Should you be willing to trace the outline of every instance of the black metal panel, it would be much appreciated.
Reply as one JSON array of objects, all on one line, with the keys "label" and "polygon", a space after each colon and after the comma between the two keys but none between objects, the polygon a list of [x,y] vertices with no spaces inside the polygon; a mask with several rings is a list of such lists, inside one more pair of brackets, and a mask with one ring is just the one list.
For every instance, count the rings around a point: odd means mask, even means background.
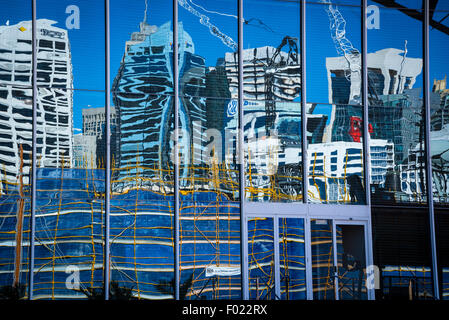
[{"label": "black metal panel", "polygon": [[435,208],[435,218],[436,232],[437,254],[437,258],[439,266],[449,267],[449,208],[441,209]]},{"label": "black metal panel", "polygon": [[373,240],[374,264],[380,267],[388,265],[397,266],[431,266],[431,254],[428,215],[427,208],[423,207],[419,208],[402,208],[372,207]]}]

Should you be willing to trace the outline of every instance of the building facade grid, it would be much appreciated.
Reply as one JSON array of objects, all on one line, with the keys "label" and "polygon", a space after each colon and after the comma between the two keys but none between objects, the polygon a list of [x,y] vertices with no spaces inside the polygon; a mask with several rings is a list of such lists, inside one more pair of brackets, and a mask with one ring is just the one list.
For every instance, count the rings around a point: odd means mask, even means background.
[{"label": "building facade grid", "polygon": [[[433,175],[430,159],[430,146],[431,126],[438,128],[445,124],[447,115],[447,94],[445,86],[440,83],[435,83],[432,89],[429,84],[429,51],[428,47],[429,19],[429,0],[423,0],[424,6],[423,41],[424,53],[423,57],[424,65],[424,97],[425,118],[426,122],[424,135],[426,138],[424,144],[424,151],[420,150],[407,151],[414,154],[415,160],[419,157],[425,157],[427,160],[424,167],[427,186],[432,186],[432,179]],[[371,144],[367,138],[363,140],[363,147],[365,151],[369,149],[369,156],[360,157],[360,159],[353,159],[354,162],[359,161],[355,166],[360,166],[364,168],[365,180],[375,182],[380,185],[385,184],[386,174],[383,170],[388,170],[397,156],[403,159],[407,156],[394,149],[394,145],[390,142],[388,142],[386,137],[380,137],[377,139],[373,139]],[[233,98],[238,100],[238,111],[240,127],[243,127],[243,122],[244,88],[244,57],[248,55],[243,48],[243,4],[244,0],[238,0],[239,8],[238,16],[239,26],[238,60],[233,67],[234,76],[238,81],[232,87]],[[366,35],[366,28],[362,29],[362,75],[361,79],[362,83],[362,119],[364,136],[369,136],[369,132],[368,121],[363,121],[368,117],[373,118],[369,113],[371,112],[368,101],[368,75],[370,71],[368,65],[370,60],[367,56]],[[111,107],[107,110],[96,113],[86,114],[86,132],[89,132],[88,136],[96,136],[98,145],[98,139],[101,138],[102,125],[106,124],[107,128],[105,132],[110,133],[111,125],[115,125],[116,113],[119,118],[119,111]],[[430,241],[432,245],[432,260],[433,270],[435,270],[437,263],[437,259],[435,245],[435,228],[433,199],[432,188],[429,187],[430,190],[421,190],[421,192],[428,191],[426,195],[427,199],[425,207],[428,211],[430,220],[430,232],[431,236]],[[71,113],[66,111],[72,107],[70,105],[71,97],[64,97],[59,104],[56,112],[58,119],[64,118],[63,123],[57,122],[57,126],[64,127],[63,133],[68,130],[73,130],[72,125]],[[73,146],[64,146],[63,142],[64,150],[56,152],[56,157],[42,160],[49,162],[47,166],[58,168],[63,161],[59,157],[66,156],[74,161],[82,162],[83,160],[76,157],[75,152],[77,149]],[[254,212],[258,207],[245,199],[241,191],[240,202],[240,218],[245,227],[249,217],[254,218]],[[39,82],[39,77],[32,78],[32,95],[28,94],[27,98],[33,98],[34,113],[38,110],[43,102],[35,98],[43,95],[39,93],[45,88],[37,88],[43,84]],[[33,47],[35,52],[32,55],[32,66],[44,61],[38,57],[43,40],[36,34],[36,30],[33,28]],[[247,255],[243,256],[243,252],[247,252],[248,241],[247,232],[242,226],[240,237],[240,248],[243,257],[241,263],[245,266],[241,268],[245,271],[248,267]],[[300,55],[305,57],[305,48],[304,48],[306,32],[305,25],[305,9],[307,5],[305,1],[301,1],[302,27],[298,26],[301,32],[301,42]],[[434,92],[439,92],[443,98],[441,100],[441,110],[435,113],[431,120],[430,111],[430,98]],[[308,142],[307,137],[304,133],[301,137],[301,150],[308,150],[297,155],[304,158],[316,156],[317,154],[313,146],[307,147]],[[242,297],[247,299],[249,291],[245,289],[249,280],[247,272],[242,272]],[[371,188],[364,188],[365,193],[362,207],[370,209],[372,205],[370,200]],[[438,275],[434,272],[432,272],[434,297],[438,298],[440,291],[438,287]],[[78,146],[94,144],[88,137],[79,137],[78,141],[74,141]],[[303,110],[307,107],[304,102],[306,101],[305,86],[295,88],[295,95],[301,89]],[[407,162],[407,166],[411,166],[414,171],[413,173],[404,169],[407,174],[418,175],[420,169],[416,163]],[[28,297],[32,300],[33,294],[33,272],[30,272],[29,291]],[[35,182],[37,173],[33,169],[32,174],[32,187],[31,194],[36,195],[36,187]],[[33,118],[34,124],[32,130],[33,137],[39,139],[39,134],[36,119]],[[338,186],[334,189],[328,190],[329,194],[326,198],[338,198]],[[308,172],[313,169],[306,164],[307,169],[302,170],[302,181],[308,180]],[[269,203],[266,211],[275,210],[281,210],[282,207],[275,203]],[[302,206],[309,208],[315,206],[307,197],[304,197]],[[179,174],[175,176],[174,185],[178,185],[176,197],[179,197],[179,189],[180,179]],[[36,166],[38,161],[36,149],[32,156],[32,167]],[[243,134],[240,133],[237,149],[244,147]],[[388,90],[392,91],[402,91],[397,89],[399,80],[393,85],[390,84]],[[105,192],[108,194],[113,191],[110,183],[105,183]],[[366,12],[367,5],[367,1],[363,0],[360,9],[362,13]],[[305,124],[301,127],[304,131],[307,117],[306,113],[301,113],[302,121]],[[179,114],[180,103],[172,103],[175,109],[174,114]],[[173,0],[173,5],[174,17],[177,17],[177,1]],[[178,55],[169,57],[173,61],[174,65],[178,66]],[[240,179],[240,190],[244,192],[245,178]],[[177,86],[174,90],[174,99],[178,100],[179,90]],[[105,161],[107,173],[111,170],[111,165],[110,161]],[[60,76],[68,82],[73,80],[64,73]],[[32,260],[35,249],[31,243],[30,248],[30,256]],[[239,173],[244,176],[244,163],[241,163]],[[67,56],[64,61],[66,67],[70,68],[70,62]],[[177,282],[176,297],[179,298],[179,277]],[[365,14],[361,14],[362,18],[362,25],[365,26],[366,18]],[[305,71],[301,70],[302,75],[301,82],[305,83]],[[174,217],[179,216],[179,205],[175,208],[176,212]],[[32,218],[35,213],[35,208],[31,205],[31,209]],[[110,269],[109,260],[106,260],[105,268]],[[370,216],[367,218],[369,229],[371,228],[371,223]],[[36,9],[36,1],[32,0],[34,13]],[[105,0],[105,7],[109,9],[109,0]],[[52,43],[51,48],[53,52],[57,51],[56,47]],[[107,64],[106,76],[110,73],[109,64]],[[173,85],[180,86],[178,81],[173,80]],[[338,166],[342,161],[341,157],[336,162]],[[106,11],[106,19],[109,19],[109,11]],[[34,14],[32,23],[36,24],[36,19]],[[105,105],[109,105],[109,94]],[[175,273],[179,273],[179,266],[175,269]],[[61,49],[65,56],[70,54]],[[305,214],[304,218],[309,219],[311,216]],[[33,239],[33,224],[31,230],[31,236]],[[105,219],[109,219],[107,209]],[[105,36],[110,37],[108,29]],[[178,36],[178,32],[173,32],[176,38]],[[177,44],[178,40],[177,38],[172,43]],[[68,48],[68,44],[66,41],[64,48]],[[267,50],[272,50],[275,48],[264,48]],[[412,85],[409,81],[408,85],[411,89]],[[331,161],[330,153],[327,161]],[[179,234],[174,238],[179,240]],[[48,43],[44,44],[49,50]],[[112,112],[113,118],[108,117]],[[17,172],[17,168],[14,168],[13,172]],[[35,223],[33,219],[31,219],[31,224]],[[200,115],[197,117],[205,117],[205,115]],[[55,154],[54,152],[48,152],[48,154]],[[177,20],[172,21],[177,25]],[[137,49],[131,48],[130,52]],[[109,57],[109,52],[104,56]],[[334,164],[329,162],[329,167]],[[308,190],[304,186],[302,190]],[[106,46],[107,51],[111,49]],[[109,159],[107,155],[103,158]],[[71,93],[64,93],[68,96]],[[310,291],[307,296],[310,298]],[[410,81],[414,81],[412,76]],[[388,88],[383,88],[384,92]],[[257,96],[257,92],[252,94]],[[177,129],[177,124],[173,126]],[[417,134],[412,132],[410,135]],[[362,197],[358,194],[357,198]],[[368,170],[371,174],[366,173]],[[440,116],[440,120],[436,119]],[[370,185],[367,181],[366,185]],[[323,204],[319,206],[327,206]],[[241,160],[244,159],[242,155]]]}]

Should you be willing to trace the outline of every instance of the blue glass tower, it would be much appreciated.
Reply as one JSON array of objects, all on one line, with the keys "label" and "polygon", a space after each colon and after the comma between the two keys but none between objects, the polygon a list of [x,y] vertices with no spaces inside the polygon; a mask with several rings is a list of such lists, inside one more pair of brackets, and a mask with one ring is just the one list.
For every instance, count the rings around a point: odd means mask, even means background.
[{"label": "blue glass tower", "polygon": [[[173,143],[171,141],[174,126],[173,71],[173,35],[170,21],[159,27],[142,22],[140,26],[140,32],[134,32],[126,45],[126,50],[113,85],[113,98],[118,114],[118,151],[115,166],[120,169],[120,173],[115,178],[122,182],[114,186],[120,189],[132,186],[132,182],[126,182],[126,176],[139,174],[144,177],[151,177],[155,171],[144,168],[166,168],[172,164],[171,152]],[[186,176],[189,164],[193,163],[193,159],[201,156],[201,139],[195,139],[204,129],[206,118],[206,106],[205,99],[201,97],[205,89],[205,62],[203,58],[195,54],[193,41],[180,22],[179,27],[179,92],[180,106],[179,111],[182,134],[180,141],[180,149],[182,153],[180,172],[181,176]]]}]

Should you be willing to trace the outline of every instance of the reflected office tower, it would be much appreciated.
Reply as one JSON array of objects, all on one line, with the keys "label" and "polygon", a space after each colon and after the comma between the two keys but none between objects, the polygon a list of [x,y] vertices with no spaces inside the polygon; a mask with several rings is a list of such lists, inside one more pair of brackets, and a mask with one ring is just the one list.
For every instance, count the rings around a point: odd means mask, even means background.
[{"label": "reflected office tower", "polygon": [[[420,111],[423,102],[419,99],[419,89],[412,89],[415,82],[422,70],[422,59],[405,57],[404,50],[390,48],[367,54],[369,99],[370,104],[369,113],[371,138],[387,140],[395,144],[395,160],[398,164],[408,158],[408,149],[418,141],[419,129],[415,124],[421,116]],[[360,106],[350,105],[351,101],[355,101],[359,98],[352,95],[352,86],[360,87],[360,79],[356,79],[355,83],[346,79],[344,75],[344,70],[346,63],[344,57],[326,58],[326,66],[328,71],[329,95],[329,102],[336,106],[332,111],[329,125],[324,136],[324,142],[337,141],[360,141],[361,132],[357,134],[362,116],[362,110]]]},{"label": "reflected office tower", "polygon": [[[418,142],[423,139],[422,106],[421,89],[413,87],[422,70],[422,59],[406,57],[406,52],[398,49],[389,48],[367,54],[368,79],[369,121],[368,125],[371,141],[378,140],[386,142],[385,148],[393,147],[394,165],[388,165],[385,158],[372,168],[378,172],[371,172],[377,177],[371,181],[378,188],[395,192],[402,192],[400,197],[409,197],[423,192],[421,185],[424,169],[417,163],[424,151],[423,144]],[[359,104],[354,102],[360,101],[360,97],[354,96],[355,88],[360,88],[360,78],[348,79],[344,76],[344,70],[346,63],[344,57],[326,58],[329,86],[329,100],[333,105],[330,123],[325,132],[322,142],[351,141],[362,143],[362,126],[363,109]]]},{"label": "reflected office tower", "polygon": [[[243,86],[245,99],[251,100],[280,101],[292,101],[300,96],[300,72],[299,57],[295,40],[285,36],[290,45],[289,52],[281,51],[286,44],[285,39],[278,48],[268,46],[243,50],[243,74],[244,82]],[[227,52],[225,58],[226,70],[232,99],[238,99],[238,56],[236,52],[232,53]],[[267,116],[271,115],[270,111],[267,106]]]},{"label": "reflected office tower", "polygon": [[434,80],[431,96],[431,130],[430,134],[431,146],[430,150],[432,159],[433,175],[434,187],[433,185],[434,195],[434,200],[438,202],[447,202],[449,197],[449,144],[448,140],[449,134],[449,89],[447,89],[447,79],[445,75],[444,79],[438,80]]},{"label": "reflected office tower", "polygon": [[[369,84],[369,96],[371,100],[381,95],[402,94],[405,89],[411,89],[416,81],[416,77],[422,72],[422,59],[406,57],[404,51],[399,49],[389,48],[370,53],[368,53],[367,57]],[[348,80],[345,76],[345,71],[347,68],[347,60],[343,57],[330,57],[326,59],[326,64],[329,88],[328,89],[329,99],[330,103],[339,104],[349,104],[353,101],[359,101],[360,99],[357,94],[359,91],[352,89],[361,87],[360,78],[356,78]]]},{"label": "reflected office tower", "polygon": [[[296,40],[286,36],[277,48],[267,46],[243,50],[243,86],[245,103],[244,108],[245,138],[255,134],[259,139],[263,136],[270,137],[275,134],[279,137],[274,137],[276,146],[272,145],[274,149],[282,148],[279,144],[282,140],[286,143],[299,134],[299,130],[289,137],[282,137],[278,135],[289,135],[280,128],[282,122],[288,121],[282,117],[286,114],[292,117],[291,121],[295,121],[296,125],[300,125],[299,120],[300,105],[297,103],[291,104],[287,102],[297,102],[300,96],[300,66]],[[225,58],[225,68],[232,100],[227,109],[228,128],[237,128],[238,74],[238,54],[227,52]],[[274,143],[269,139],[266,144]],[[288,44],[289,49],[285,48]]]},{"label": "reflected office tower", "polygon": [[[118,179],[126,182],[113,188],[124,188],[132,186],[133,182],[126,179],[127,175],[150,177],[156,172],[147,168],[167,168],[172,165],[171,153],[172,149],[171,137],[174,126],[173,116],[174,112],[173,85],[173,55],[171,23],[168,22],[159,27],[142,22],[140,26],[140,31],[132,33],[131,40],[126,42],[126,49],[117,75],[113,85],[113,97],[118,119],[118,149],[116,163],[120,171]],[[180,140],[181,161],[180,173],[181,177],[187,175],[188,166],[201,157],[202,146],[198,135],[202,132],[206,120],[205,99],[199,98],[205,87],[205,63],[203,58],[195,54],[194,45],[190,36],[184,29],[180,22],[178,26],[179,34],[179,121],[183,134]]]},{"label": "reflected office tower", "polygon": [[447,76],[446,78],[439,80],[434,79],[431,96],[431,131],[440,131],[445,127],[449,125],[449,89],[446,88],[447,84]]},{"label": "reflected office tower", "polygon": [[[66,30],[53,26],[57,22],[40,18],[37,22],[37,83],[38,87],[37,100],[37,126],[44,129],[37,131],[37,151],[39,155],[38,165],[46,168],[70,167],[72,160],[72,91],[66,89],[72,87],[72,69],[70,47]],[[2,172],[9,183],[17,183],[21,162],[21,150],[23,150],[23,166],[24,184],[28,183],[28,177],[31,161],[32,139],[32,27],[31,21],[24,21],[14,25],[0,26],[0,145],[1,149],[0,164]]]},{"label": "reflected office tower", "polygon": [[[363,172],[363,144],[356,142],[349,142],[340,141],[336,142],[310,144],[308,149],[309,171],[312,177],[308,192],[312,203],[321,203],[325,201],[332,203],[339,202],[353,202],[363,204],[366,200],[360,172]],[[394,165],[393,161],[394,155],[393,143],[386,140],[370,139],[370,170],[372,183],[384,188],[388,172],[393,169]],[[326,174],[331,178],[325,179]]]},{"label": "reflected office tower", "polygon": [[[222,133],[224,132],[228,114],[229,116],[228,108],[231,98],[225,65],[224,57],[217,60],[216,66],[212,67],[208,67],[206,74],[206,87],[205,91],[206,101],[206,120],[207,118],[206,130],[217,130]],[[225,134],[222,134],[221,143],[221,150],[216,150],[215,157],[219,163],[224,162],[225,156],[224,148],[226,141]],[[218,143],[215,148],[219,148]]]},{"label": "reflected office tower", "polygon": [[[268,46],[247,49],[243,50],[243,65],[244,115],[243,120],[246,145],[245,153],[247,169],[251,171],[251,177],[247,174],[247,185],[251,185],[255,191],[261,188],[274,188],[284,195],[292,198],[301,196],[301,184],[297,178],[302,170],[301,165],[298,161],[301,157],[301,122],[301,107],[299,102],[300,94],[300,69],[298,49],[296,39],[286,36],[277,48]],[[225,68],[231,99],[225,114],[226,132],[231,132],[237,128],[238,114],[238,57],[237,53],[228,52],[225,56]],[[235,146],[226,146],[225,154],[227,164],[235,163]],[[267,196],[262,193],[250,195],[253,200],[264,200]],[[276,176],[276,182],[269,177]]]},{"label": "reflected office tower", "polygon": [[[76,136],[79,142],[85,142],[84,149],[85,152],[84,157],[85,157],[84,166],[79,165],[84,162],[78,160],[76,167],[101,168],[105,168],[105,124],[106,126],[105,117],[105,108],[102,107],[98,108],[86,108],[82,109],[83,133]],[[115,107],[110,107],[110,117],[111,137],[110,141],[111,151],[111,160],[115,161],[116,157],[117,143],[116,133],[117,125],[117,120]]]}]

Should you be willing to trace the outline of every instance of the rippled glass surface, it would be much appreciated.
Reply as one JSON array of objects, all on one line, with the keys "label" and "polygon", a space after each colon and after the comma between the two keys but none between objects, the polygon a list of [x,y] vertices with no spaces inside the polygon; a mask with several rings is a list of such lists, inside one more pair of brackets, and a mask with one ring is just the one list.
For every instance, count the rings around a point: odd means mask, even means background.
[{"label": "rippled glass surface", "polygon": [[[244,2],[243,77],[244,104],[243,108],[244,116],[246,190],[246,198],[253,202],[301,202],[303,198],[302,189],[301,111],[300,42],[300,2],[258,1],[249,0]],[[232,83],[236,93],[238,81]]]},{"label": "rippled glass surface", "polygon": [[179,125],[181,132],[179,140],[180,176],[180,254],[181,284],[192,283],[185,299],[193,300],[210,299],[241,299],[240,256],[240,220],[238,163],[235,152],[237,138],[236,133],[238,116],[236,87],[238,67],[233,60],[237,58],[237,0],[218,0],[216,1],[178,1],[179,20],[178,24],[179,60],[178,68],[179,86]]},{"label": "rippled glass surface", "polygon": [[4,6],[0,12],[0,67],[0,288],[1,292],[9,292],[21,298],[27,297],[29,264],[28,258],[29,252],[29,241],[31,196],[32,137],[32,47],[31,3],[27,1],[17,1]]},{"label": "rippled glass surface", "polygon": [[111,98],[116,120],[111,127],[111,240],[111,286],[116,286],[129,294],[134,299],[173,299],[174,295],[174,167],[171,138],[174,126],[173,63],[173,44],[172,3],[161,2],[157,5],[151,1],[134,1],[130,3],[116,0],[111,2],[111,61]]},{"label": "rippled glass surface", "polygon": [[[329,216],[311,221],[309,236],[302,213],[287,218],[282,211],[255,213],[261,202],[290,209],[297,203],[339,205],[338,216],[347,205],[366,205],[367,187],[372,194],[374,259],[382,275],[380,297],[406,296],[421,299],[432,298],[431,258],[428,243],[427,188],[432,188],[436,214],[438,270],[442,299],[448,299],[449,275],[447,257],[447,206],[449,199],[449,90],[447,86],[449,8],[444,1],[430,1],[430,128],[426,128],[423,92],[423,0],[368,1],[367,20],[368,107],[362,105],[361,57],[362,5],[360,0],[306,1],[306,48],[300,48],[300,1],[243,0],[243,64],[239,66],[238,0],[177,0],[178,22],[173,22],[174,3],[160,0],[110,0],[110,109],[106,111],[105,10],[103,1],[65,0],[38,0],[36,27],[36,125],[33,129],[33,93],[31,1],[3,1],[0,12],[0,288],[0,295],[6,291],[26,299],[29,271],[31,168],[36,167],[34,299],[103,299],[105,282],[109,282],[111,299],[173,299],[175,295],[175,200],[179,198],[179,226],[180,298],[190,300],[219,299],[241,299],[241,199],[248,205],[247,235],[250,299],[306,299],[306,289],[312,290],[314,299],[365,299],[368,295],[362,284],[367,267],[348,256],[347,238],[356,231]],[[110,211],[110,279],[104,279],[105,212]],[[239,172],[238,131],[239,120],[243,121],[245,172]],[[312,288],[306,288],[306,240],[311,236]],[[370,186],[364,180],[366,152],[370,155]],[[306,49],[306,79],[301,79],[301,49]],[[32,163],[32,129],[36,130],[36,163]],[[239,67],[243,74],[243,97],[239,97]],[[426,168],[432,169],[433,186],[427,186]],[[110,162],[111,185],[106,185],[106,163]],[[174,66],[174,42],[178,42],[178,65]],[[243,98],[243,119],[239,119],[239,98]],[[109,209],[105,207],[106,190],[111,189]],[[301,106],[301,89],[306,89],[305,106]],[[430,130],[430,146],[425,146],[426,130]],[[244,194],[240,193],[240,174],[245,182]],[[106,119],[110,124],[111,137],[107,137]],[[179,119],[175,119],[175,105],[179,106]],[[176,97],[175,75],[180,80]],[[175,120],[179,123],[180,132],[174,132]],[[368,119],[363,119],[364,107],[368,108]],[[307,142],[307,150],[302,150],[303,136]],[[368,136],[364,136],[364,120],[368,127]],[[303,152],[307,152],[307,163],[302,163]],[[178,39],[172,38],[176,23]],[[426,165],[427,150],[432,162]],[[368,138],[369,150],[362,148]],[[392,207],[407,206],[396,212]],[[307,196],[302,190],[307,182]]]},{"label": "rippled glass surface", "polygon": [[[418,203],[426,203],[426,198],[424,128],[424,113],[422,95],[422,73],[423,69],[422,50],[422,25],[419,20],[422,16],[422,12],[418,11],[415,18],[407,15],[400,11],[379,6],[379,17],[381,25],[374,24],[368,31],[368,88],[370,141],[386,147],[387,157],[391,160],[382,164],[378,163],[371,171],[373,177],[371,189],[373,204]],[[373,0],[369,4],[375,4]]]},{"label": "rippled glass surface", "polygon": [[307,87],[307,138],[308,148],[307,152],[308,160],[308,200],[312,203],[337,204],[366,204],[363,157],[363,109],[361,105],[361,26],[360,22],[361,8],[356,5],[347,6],[330,3],[326,4],[321,3],[307,5]]},{"label": "rippled glass surface", "polygon": [[276,295],[275,288],[275,274],[274,231],[274,218],[252,218],[248,220],[248,264],[249,298],[252,300],[270,300],[274,299]]},{"label": "rippled glass surface", "polygon": [[306,261],[305,254],[305,246],[304,219],[296,218],[279,218],[279,229],[280,285],[280,298],[284,300],[302,300],[306,299],[306,270],[305,265]]}]

